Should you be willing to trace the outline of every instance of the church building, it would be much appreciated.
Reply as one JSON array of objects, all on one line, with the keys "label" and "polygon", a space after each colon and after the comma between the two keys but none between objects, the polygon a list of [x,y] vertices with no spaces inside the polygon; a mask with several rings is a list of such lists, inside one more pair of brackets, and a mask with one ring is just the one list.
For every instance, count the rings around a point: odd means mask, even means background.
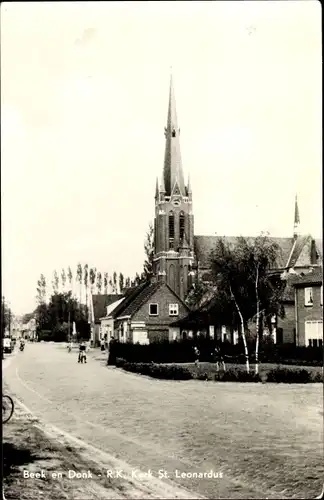
[{"label": "church building", "polygon": [[[182,164],[180,146],[180,129],[178,124],[173,83],[171,75],[168,106],[167,123],[165,130],[165,146],[164,167],[160,182],[156,181],[154,233],[154,254],[153,271],[156,279],[163,281],[183,300],[185,300],[196,273],[202,281],[210,281],[210,256],[220,236],[203,236],[194,234],[193,195],[189,178],[185,184]],[[300,220],[297,200],[296,196],[294,226],[291,237],[269,237],[279,246],[278,259],[274,270],[284,277],[292,274],[300,274],[322,264],[322,240],[316,240],[309,234],[300,234],[299,229]],[[224,236],[225,241],[231,245],[236,245],[236,236]],[[294,335],[290,325],[286,338],[293,339]],[[281,334],[285,339],[284,329],[285,325],[280,323]],[[252,242],[256,237],[244,237]]]}]

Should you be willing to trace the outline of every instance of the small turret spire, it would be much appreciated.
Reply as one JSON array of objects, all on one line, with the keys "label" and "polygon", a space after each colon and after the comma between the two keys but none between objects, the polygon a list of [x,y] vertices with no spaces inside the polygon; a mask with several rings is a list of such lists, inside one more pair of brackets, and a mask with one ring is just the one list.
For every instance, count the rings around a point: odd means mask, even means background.
[{"label": "small turret spire", "polygon": [[155,199],[158,199],[159,197],[159,189],[158,176],[156,179],[156,188],[155,195]]},{"label": "small turret spire", "polygon": [[188,180],[187,189],[188,195],[191,194],[192,194],[191,184],[190,179],[190,175],[188,175]]},{"label": "small turret spire", "polygon": [[296,238],[298,235],[299,234],[300,222],[299,210],[298,206],[297,193],[295,196],[295,201],[294,220],[294,237]]}]

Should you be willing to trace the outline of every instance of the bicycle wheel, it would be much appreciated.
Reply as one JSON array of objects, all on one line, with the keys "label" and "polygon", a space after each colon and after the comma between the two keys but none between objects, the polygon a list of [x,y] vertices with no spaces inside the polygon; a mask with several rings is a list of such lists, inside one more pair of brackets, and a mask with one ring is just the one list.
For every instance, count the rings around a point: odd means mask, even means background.
[{"label": "bicycle wheel", "polygon": [[11,397],[7,395],[3,395],[2,398],[2,421],[3,423],[7,423],[9,421],[12,416],[14,409],[14,403]]}]

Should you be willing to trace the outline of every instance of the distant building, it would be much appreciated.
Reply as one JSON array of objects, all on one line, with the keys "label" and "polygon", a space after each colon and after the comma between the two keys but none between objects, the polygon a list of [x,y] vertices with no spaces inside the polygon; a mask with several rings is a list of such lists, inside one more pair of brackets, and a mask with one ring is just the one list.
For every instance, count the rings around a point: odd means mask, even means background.
[{"label": "distant building", "polygon": [[101,338],[101,318],[105,316],[108,306],[117,300],[123,297],[122,295],[118,294],[93,294],[90,296],[89,313],[88,321],[90,325],[90,341],[92,346],[98,346],[100,342]]}]

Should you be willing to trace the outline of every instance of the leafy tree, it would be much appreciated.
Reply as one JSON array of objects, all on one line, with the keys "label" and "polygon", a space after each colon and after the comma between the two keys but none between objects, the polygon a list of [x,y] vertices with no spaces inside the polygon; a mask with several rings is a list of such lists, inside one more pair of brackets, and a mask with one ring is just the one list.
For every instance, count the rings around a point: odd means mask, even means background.
[{"label": "leafy tree", "polygon": [[82,267],[81,263],[78,263],[77,268],[76,276],[77,282],[79,285],[79,297],[80,305],[82,302]]},{"label": "leafy tree", "polygon": [[102,276],[101,272],[98,272],[97,277],[97,290],[100,295],[102,292]]},{"label": "leafy tree", "polygon": [[224,312],[224,318],[233,325],[240,325],[241,334],[243,342],[247,373],[249,370],[249,355],[246,336],[249,324],[252,320],[256,320],[256,358],[258,354],[260,331],[260,313],[262,312],[265,318],[269,318],[273,313],[282,314],[280,302],[284,287],[277,282],[269,272],[277,257],[278,247],[266,237],[262,236],[250,242],[241,237],[237,238],[236,246],[232,247],[223,239],[219,239],[212,253],[212,268],[220,304]]},{"label": "leafy tree", "polygon": [[53,275],[53,279],[52,283],[53,291],[54,293],[58,293],[59,285],[59,277],[57,271],[55,270]]},{"label": "leafy tree", "polygon": [[91,294],[95,293],[94,292],[94,290],[96,275],[96,268],[90,268],[89,275],[90,280],[90,284]]},{"label": "leafy tree", "polygon": [[[54,340],[53,336],[57,340],[66,340],[66,336],[62,339],[57,338],[57,334],[59,338],[63,331],[67,332],[66,325],[70,326],[74,321],[76,324],[77,331],[83,338],[87,338],[89,333],[88,316],[88,310],[86,306],[78,303],[76,299],[72,297],[72,291],[63,293],[59,293],[52,295],[49,301],[49,304],[44,303],[39,305],[36,310],[37,327],[38,331],[45,330],[52,332],[50,338]],[[58,335],[56,332],[62,332]]]},{"label": "leafy tree", "polygon": [[113,293],[113,284],[112,277],[110,277],[109,282],[109,287],[111,292]]},{"label": "leafy tree", "polygon": [[122,273],[120,273],[119,276],[119,288],[121,294],[124,288],[124,277]]},{"label": "leafy tree", "polygon": [[86,297],[86,305],[88,305],[88,283],[89,273],[88,264],[85,264],[84,267],[83,274],[84,282]]},{"label": "leafy tree", "polygon": [[115,270],[113,273],[113,293],[116,294],[117,294],[118,290],[117,279],[117,273]]},{"label": "leafy tree", "polygon": [[68,269],[67,276],[69,283],[69,287],[71,291],[72,289],[72,283],[73,277],[71,268],[69,265]]},{"label": "leafy tree", "polygon": [[185,301],[188,306],[193,309],[199,307],[199,306],[209,290],[210,290],[211,286],[200,279],[199,278],[197,273],[191,287],[189,290],[186,298]]},{"label": "leafy tree", "polygon": [[46,280],[44,275],[42,274],[41,273],[40,278],[37,282],[37,292],[36,299],[38,304],[42,303],[46,301]]},{"label": "leafy tree", "polygon": [[149,281],[153,275],[153,268],[154,246],[154,228],[151,222],[149,228],[147,232],[144,244],[144,248],[146,257],[144,262],[143,271],[141,278],[141,281]]},{"label": "leafy tree", "polygon": [[61,272],[61,277],[62,289],[63,293],[65,290],[67,278],[64,267]]},{"label": "leafy tree", "polygon": [[7,329],[10,330],[11,325],[13,317],[12,311],[6,302],[4,296],[2,296],[1,318],[1,337],[3,338]]},{"label": "leafy tree", "polygon": [[104,274],[103,284],[104,282],[104,293],[107,294],[108,292],[108,274],[106,271]]},{"label": "leafy tree", "polygon": [[141,284],[142,282],[142,280],[138,273],[136,273],[134,281],[135,286],[137,286]]}]

